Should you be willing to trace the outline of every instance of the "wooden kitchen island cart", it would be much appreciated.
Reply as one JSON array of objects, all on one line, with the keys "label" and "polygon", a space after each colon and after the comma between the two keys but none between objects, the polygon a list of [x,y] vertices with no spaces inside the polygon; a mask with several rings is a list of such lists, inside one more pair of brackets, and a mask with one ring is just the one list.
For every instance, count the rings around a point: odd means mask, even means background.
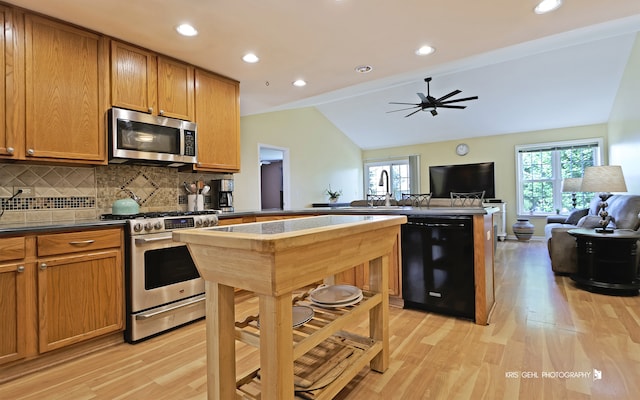
[{"label": "wooden kitchen island cart", "polygon": [[[279,400],[294,399],[294,361],[331,341],[346,339],[363,345],[356,358],[338,377],[326,386],[312,393],[312,399],[332,399],[368,362],[372,371],[385,372],[389,362],[388,301],[388,272],[389,258],[399,233],[400,225],[406,222],[406,216],[380,216],[330,215],[324,216],[179,231],[174,232],[174,240],[186,243],[200,273],[206,282],[207,376],[208,399],[254,398],[240,389],[249,381],[258,382],[260,392],[254,396],[265,400]],[[370,272],[369,290],[359,304],[333,311],[331,316],[315,318],[293,330],[292,301],[294,291],[308,286],[365,262],[369,262]],[[259,301],[259,327],[258,334],[235,326],[234,287],[256,293]],[[235,339],[259,347],[260,369],[254,374],[236,381]],[[369,337],[361,337],[347,332],[362,314],[369,312]],[[325,315],[320,308],[314,315]],[[332,366],[341,363],[334,360]]]}]

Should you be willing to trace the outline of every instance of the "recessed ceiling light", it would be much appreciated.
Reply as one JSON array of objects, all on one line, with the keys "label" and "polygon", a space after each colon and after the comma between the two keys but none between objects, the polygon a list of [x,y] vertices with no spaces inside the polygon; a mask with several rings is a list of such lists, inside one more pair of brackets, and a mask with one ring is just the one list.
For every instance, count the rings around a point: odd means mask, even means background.
[{"label": "recessed ceiling light", "polygon": [[373,69],[373,67],[369,65],[360,65],[356,67],[355,66],[355,71],[359,73],[368,73],[372,71]]},{"label": "recessed ceiling light", "polygon": [[180,34],[184,36],[195,36],[199,33],[198,32],[194,27],[188,24],[182,24],[176,27],[176,31]]},{"label": "recessed ceiling light", "polygon": [[561,6],[562,4],[562,0],[543,0],[535,7],[534,12],[537,14],[542,14],[550,12],[555,10]]},{"label": "recessed ceiling light", "polygon": [[243,61],[244,61],[248,63],[256,63],[259,61],[259,57],[252,53],[248,53],[242,57]]},{"label": "recessed ceiling light", "polygon": [[306,85],[307,84],[306,81],[302,80],[303,79],[299,79],[295,81],[292,84],[297,87],[302,87]]},{"label": "recessed ceiling light", "polygon": [[421,47],[415,52],[415,53],[420,56],[428,55],[434,52],[435,50],[436,49],[430,46],[426,45]]}]

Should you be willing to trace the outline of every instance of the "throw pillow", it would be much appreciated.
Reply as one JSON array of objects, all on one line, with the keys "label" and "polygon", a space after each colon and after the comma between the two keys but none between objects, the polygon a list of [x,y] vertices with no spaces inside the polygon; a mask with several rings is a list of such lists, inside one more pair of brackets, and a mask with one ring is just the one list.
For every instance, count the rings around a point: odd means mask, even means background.
[{"label": "throw pillow", "polygon": [[[592,215],[586,215],[580,219],[576,225],[578,227],[588,229],[600,228],[601,226],[600,224],[601,218],[600,216]],[[610,220],[606,228],[615,229],[617,228],[614,222]]]},{"label": "throw pillow", "polygon": [[600,216],[592,215],[588,215],[581,218],[576,225],[579,227],[587,229],[591,229],[601,227],[600,222],[601,218]]},{"label": "throw pillow", "polygon": [[568,217],[566,219],[564,223],[567,224],[573,225],[577,225],[581,218],[587,215],[589,210],[590,209],[577,209],[573,211],[572,211]]}]

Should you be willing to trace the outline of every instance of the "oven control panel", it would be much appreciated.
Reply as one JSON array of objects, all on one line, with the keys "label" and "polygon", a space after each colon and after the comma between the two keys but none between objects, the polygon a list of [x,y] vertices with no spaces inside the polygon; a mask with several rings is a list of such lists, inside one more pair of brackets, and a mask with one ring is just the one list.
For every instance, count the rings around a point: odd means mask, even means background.
[{"label": "oven control panel", "polygon": [[151,233],[157,233],[179,229],[194,228],[202,228],[216,226],[218,223],[217,215],[213,214],[208,215],[188,216],[157,218],[149,218],[130,220],[130,232],[134,235],[139,235]]},{"label": "oven control panel", "polygon": [[191,228],[195,227],[194,217],[182,217],[178,218],[164,219],[165,229],[170,230],[186,228]]}]

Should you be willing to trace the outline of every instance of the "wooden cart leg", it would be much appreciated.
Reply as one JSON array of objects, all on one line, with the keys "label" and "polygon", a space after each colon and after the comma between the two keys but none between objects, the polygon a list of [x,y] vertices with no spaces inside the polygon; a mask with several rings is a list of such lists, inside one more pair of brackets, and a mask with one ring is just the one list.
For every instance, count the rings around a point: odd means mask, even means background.
[{"label": "wooden cart leg", "polygon": [[388,327],[389,321],[389,302],[388,298],[389,286],[388,278],[389,258],[389,254],[384,256],[374,259],[369,262],[369,282],[370,290],[374,292],[378,292],[382,294],[382,302],[374,307],[370,311],[370,337],[382,342],[382,351],[371,360],[370,369],[380,372],[384,372],[388,367],[389,363],[389,331]]},{"label": "wooden cart leg", "polygon": [[291,292],[278,297],[259,295],[260,335],[260,361],[261,399],[266,400],[289,400],[294,398],[293,361],[293,341]]},{"label": "wooden cart leg", "polygon": [[207,386],[208,400],[218,400],[235,399],[236,393],[235,334],[235,319],[234,288],[209,281],[205,281],[206,297],[207,375]]}]

